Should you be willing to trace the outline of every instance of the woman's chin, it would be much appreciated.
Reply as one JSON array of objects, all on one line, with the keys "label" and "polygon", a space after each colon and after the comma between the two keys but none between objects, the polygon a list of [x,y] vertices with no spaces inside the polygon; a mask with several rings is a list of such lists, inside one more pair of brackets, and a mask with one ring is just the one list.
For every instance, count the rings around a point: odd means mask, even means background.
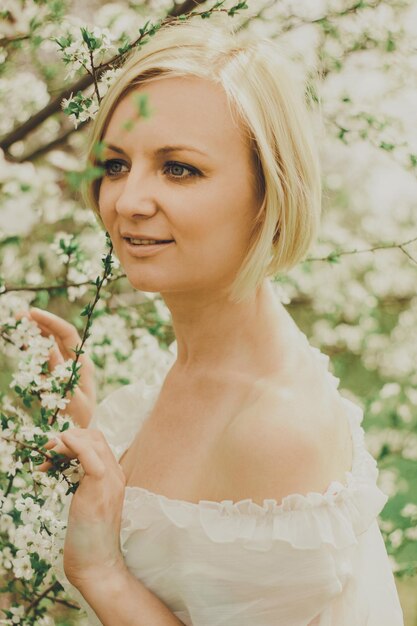
[{"label": "woman's chin", "polygon": [[126,277],[129,283],[133,289],[140,291],[146,292],[159,293],[162,287],[162,283],[158,281],[154,280],[144,280],[144,279],[126,272]]},{"label": "woman's chin", "polygon": [[138,291],[140,291],[152,293],[157,293],[160,291],[158,287],[153,284],[146,283],[143,281],[136,280],[132,279],[131,281],[128,277],[128,280],[132,288]]}]

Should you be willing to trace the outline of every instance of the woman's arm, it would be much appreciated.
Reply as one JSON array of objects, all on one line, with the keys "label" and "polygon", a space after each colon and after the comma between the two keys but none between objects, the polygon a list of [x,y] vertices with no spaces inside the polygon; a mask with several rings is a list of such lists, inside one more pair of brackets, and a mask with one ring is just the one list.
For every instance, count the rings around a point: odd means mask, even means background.
[{"label": "woman's arm", "polygon": [[[104,626],[183,626],[182,622],[143,584],[132,575],[127,568],[120,547],[120,532],[123,506],[125,495],[126,477],[101,431],[97,429],[74,428],[58,434],[54,451],[71,459],[78,458],[84,472],[70,503],[63,555],[64,572],[68,580],[81,594],[94,611]],[[44,447],[50,449],[51,439]]]},{"label": "woman's arm", "polygon": [[182,622],[169,610],[163,602],[125,568],[110,576],[105,576],[102,572],[98,572],[96,577],[78,588],[80,592],[96,614],[104,626],[184,626]]}]

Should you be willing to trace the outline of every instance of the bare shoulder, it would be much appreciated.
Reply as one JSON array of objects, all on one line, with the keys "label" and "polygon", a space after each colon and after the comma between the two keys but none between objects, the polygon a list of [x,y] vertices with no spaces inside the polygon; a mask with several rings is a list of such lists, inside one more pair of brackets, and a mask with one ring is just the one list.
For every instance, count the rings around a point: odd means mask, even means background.
[{"label": "bare shoulder", "polygon": [[352,444],[346,410],[339,393],[329,387],[324,378],[320,384],[321,371],[315,385],[313,379],[308,386],[281,387],[269,384],[264,387],[256,400],[231,423],[224,436],[221,451],[221,461],[223,477],[234,500],[250,498],[261,504],[265,498],[273,498],[280,502],[285,496],[296,493],[304,495],[312,491],[323,493],[333,480],[345,481],[345,472],[352,468]]}]

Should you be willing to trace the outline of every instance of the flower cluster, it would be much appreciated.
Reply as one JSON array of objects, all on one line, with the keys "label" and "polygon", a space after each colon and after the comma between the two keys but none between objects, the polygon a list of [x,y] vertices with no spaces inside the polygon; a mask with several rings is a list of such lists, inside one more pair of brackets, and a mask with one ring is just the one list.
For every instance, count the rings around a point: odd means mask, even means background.
[{"label": "flower cluster", "polygon": [[[87,139],[80,124],[95,117],[99,101],[123,70],[106,64],[110,58],[124,55],[146,25],[169,8],[164,0],[148,2],[145,17],[143,3],[108,3],[94,11],[94,27],[89,3],[78,3],[77,10],[63,10],[61,0],[26,0],[21,5],[6,0],[5,9],[10,17],[0,27],[5,62],[0,71],[0,135],[10,132],[50,102],[50,95],[59,89],[60,68],[65,64],[65,84],[90,72],[97,82],[81,92],[70,86],[62,106],[76,130],[63,142],[55,140],[62,131],[60,115],[51,116],[29,135],[0,154],[0,244],[1,248],[0,313],[2,388],[0,396],[0,580],[14,595],[0,611],[0,624],[52,625],[61,621],[54,614],[54,596],[61,605],[66,599],[54,576],[52,565],[58,557],[56,540],[66,532],[60,515],[70,489],[76,488],[81,468],[75,464],[52,475],[36,472],[48,430],[61,431],[71,425],[66,388],[77,383],[73,359],[50,368],[48,359],[55,342],[41,334],[25,316],[18,323],[15,314],[33,305],[53,310],[80,327],[87,316],[89,324],[84,347],[95,363],[100,399],[115,388],[141,378],[151,384],[168,370],[175,358],[176,347],[169,311],[157,293],[134,292],[122,274],[103,280],[104,289],[94,307],[89,301],[98,291],[104,233],[98,228],[94,216],[74,199],[84,173],[79,169]],[[342,393],[356,401],[365,400],[365,426],[368,445],[380,464],[380,486],[393,499],[379,520],[396,575],[413,571],[416,540],[417,501],[412,481],[417,461],[417,353],[416,242],[381,250],[377,244],[407,242],[415,237],[417,142],[415,122],[416,97],[411,85],[417,65],[415,46],[417,12],[405,2],[383,3],[285,0],[265,5],[254,18],[234,16],[249,32],[280,40],[283,50],[306,77],[311,75],[311,90],[319,102],[325,130],[320,143],[325,194],[320,236],[308,259],[287,274],[277,277],[276,292],[313,343],[332,356],[332,364],[345,386]],[[15,161],[51,141],[52,146],[35,163]],[[79,624],[72,607],[66,622]],[[49,599],[37,600],[47,588]],[[316,115],[317,129],[321,132],[321,117]]]},{"label": "flower cluster", "polygon": [[81,68],[88,71],[92,71],[96,68],[115,50],[114,41],[114,37],[108,28],[100,28],[96,26],[92,28],[82,27],[77,27],[72,24],[67,24],[66,33],[60,37],[54,39],[60,49],[63,62],[70,67],[65,79],[72,78],[77,71]]},{"label": "flower cluster", "polygon": [[80,123],[90,119],[94,119],[98,111],[98,103],[93,95],[89,96],[84,95],[80,90],[77,94],[73,95],[73,94],[67,99],[64,98],[61,103],[62,108],[65,114],[70,118],[73,123],[76,129]]},{"label": "flower cluster", "polygon": [[[0,77],[0,108],[8,108],[8,115],[0,116],[0,135],[5,134],[11,130],[15,124],[24,122],[33,114],[48,103],[49,99],[49,95],[45,83],[38,78],[33,73],[26,71],[14,72],[12,76]],[[16,103],[13,106],[8,106],[10,102]],[[22,90],[22,85],[25,85],[25,90]]]},{"label": "flower cluster", "polygon": [[[0,183],[2,191],[0,199],[0,240],[8,236],[20,235],[24,236],[30,233],[35,226],[46,213],[50,206],[53,205],[55,214],[61,216],[62,214],[57,213],[56,204],[61,195],[60,190],[52,173],[46,168],[37,168],[30,162],[19,164],[13,163],[5,159],[4,154],[0,149]],[[16,203],[16,198],[20,199]]]}]

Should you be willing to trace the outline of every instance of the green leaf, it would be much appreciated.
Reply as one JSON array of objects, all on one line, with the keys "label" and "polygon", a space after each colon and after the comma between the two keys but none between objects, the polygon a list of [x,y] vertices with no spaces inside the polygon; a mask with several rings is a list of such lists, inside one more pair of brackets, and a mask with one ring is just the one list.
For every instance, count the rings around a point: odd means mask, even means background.
[{"label": "green leaf", "polygon": [[129,119],[122,124],[122,128],[125,130],[129,131],[133,129],[134,125],[134,121],[131,119]]},{"label": "green leaf", "polygon": [[380,148],[381,148],[389,152],[393,151],[395,148],[395,144],[390,143],[382,141],[380,144]]},{"label": "green leaf", "polygon": [[20,244],[21,240],[22,239],[18,236],[12,235],[14,236],[5,237],[1,242],[1,244],[2,246],[12,244]]},{"label": "green leaf", "polygon": [[342,127],[339,130],[338,134],[338,138],[344,142],[345,143],[347,143],[345,137],[345,136],[349,131],[350,130]]},{"label": "green leaf", "polygon": [[150,113],[148,95],[149,94],[143,93],[141,94],[134,94],[133,99],[136,106],[137,112],[140,117],[146,118],[150,117]]},{"label": "green leaf", "polygon": [[50,298],[49,294],[47,290],[41,290],[37,292],[35,301],[35,305],[39,308],[46,309],[48,306]]},{"label": "green leaf", "polygon": [[98,178],[102,177],[105,172],[105,168],[101,166],[90,166],[83,171],[71,171],[65,173],[65,178],[69,186],[74,190],[78,190],[84,182],[90,182]]},{"label": "green leaf", "polygon": [[30,408],[32,404],[32,398],[29,396],[25,396],[23,399],[23,404],[28,408]]},{"label": "green leaf", "polygon": [[392,52],[396,50],[396,43],[392,35],[392,33],[389,33],[388,39],[387,39],[385,48],[387,52]]},{"label": "green leaf", "polygon": [[90,35],[88,31],[85,27],[81,27],[80,29],[82,36],[83,41],[86,43],[88,48],[90,49],[90,45],[91,39]]},{"label": "green leaf", "polygon": [[244,9],[248,9],[248,6],[245,1],[244,2],[240,2],[229,10],[227,14],[233,17],[238,10]]},{"label": "green leaf", "polygon": [[326,259],[328,262],[333,264],[340,263],[340,254],[335,251],[334,251],[328,255]]},{"label": "green leaf", "polygon": [[150,20],[148,20],[142,28],[139,28],[139,32],[142,37],[146,31],[147,27],[150,22]]},{"label": "green leaf", "polygon": [[124,54],[129,51],[132,46],[132,45],[128,40],[125,44],[118,48],[118,53],[120,54]]},{"label": "green leaf", "polygon": [[106,149],[107,145],[105,141],[99,141],[94,144],[92,151],[93,155],[99,160],[103,159],[105,149]]}]

